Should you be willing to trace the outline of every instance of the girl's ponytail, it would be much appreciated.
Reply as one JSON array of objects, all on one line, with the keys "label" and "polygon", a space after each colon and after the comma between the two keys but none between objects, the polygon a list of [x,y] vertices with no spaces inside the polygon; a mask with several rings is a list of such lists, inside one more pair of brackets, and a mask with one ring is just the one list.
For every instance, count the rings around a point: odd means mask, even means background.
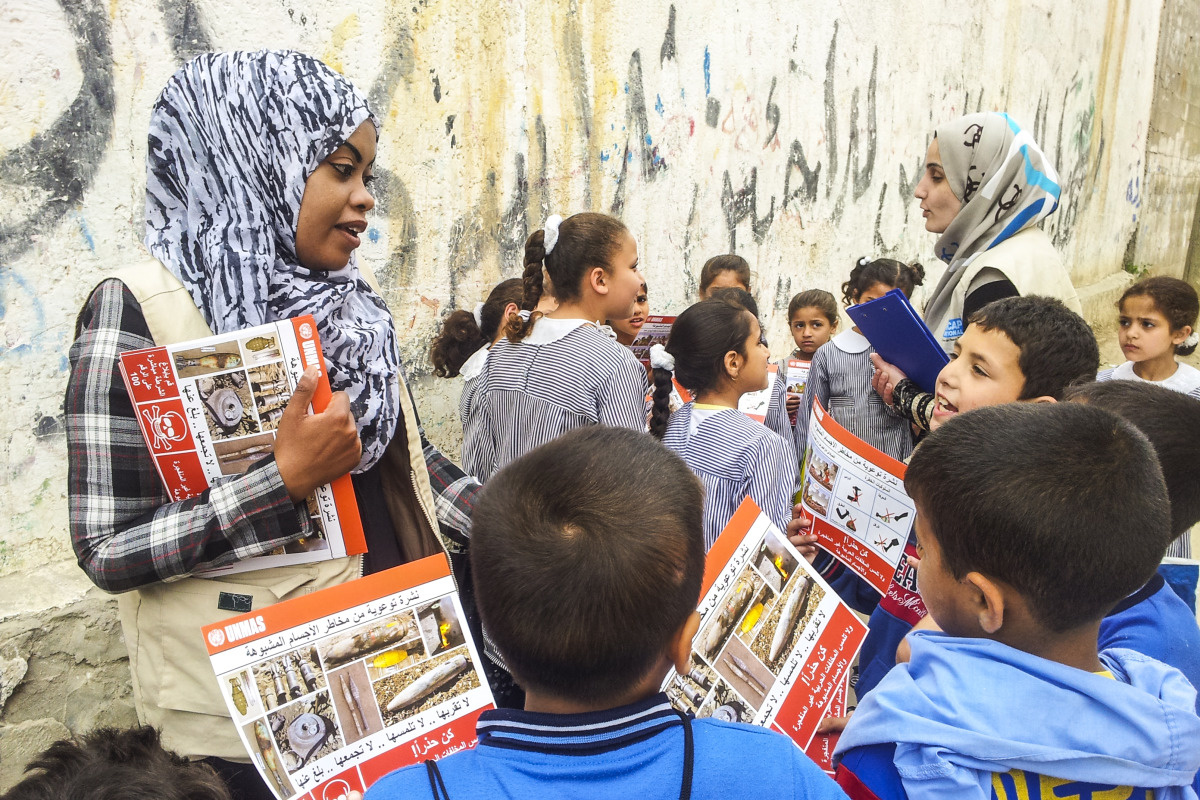
[{"label": "girl's ponytail", "polygon": [[653,368],[652,377],[654,387],[651,413],[649,423],[649,433],[661,441],[666,430],[671,415],[670,406],[670,399],[673,386],[672,371],[662,368]]},{"label": "girl's ponytail", "polygon": [[444,322],[441,330],[432,343],[430,353],[435,375],[439,377],[455,377],[466,360],[474,353],[489,343],[482,333],[472,313],[462,309],[450,313]]},{"label": "girl's ponytail", "polygon": [[546,256],[544,242],[544,229],[535,230],[528,238],[525,247],[525,267],[522,277],[524,290],[521,310],[529,312],[528,316],[521,315],[513,317],[509,322],[506,334],[510,341],[518,342],[526,337],[542,314],[535,311],[543,292],[543,269]]}]

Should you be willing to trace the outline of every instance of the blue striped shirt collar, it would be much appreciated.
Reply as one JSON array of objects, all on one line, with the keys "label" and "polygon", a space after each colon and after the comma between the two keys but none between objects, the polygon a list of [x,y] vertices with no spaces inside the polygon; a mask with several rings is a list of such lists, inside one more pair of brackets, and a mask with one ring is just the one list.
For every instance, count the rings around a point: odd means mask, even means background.
[{"label": "blue striped shirt collar", "polygon": [[477,725],[478,745],[565,755],[586,755],[618,749],[650,737],[667,728],[680,724],[680,717],[672,708],[665,694],[659,693],[636,703],[602,711],[573,714],[554,714],[507,709],[489,710],[480,715]]}]

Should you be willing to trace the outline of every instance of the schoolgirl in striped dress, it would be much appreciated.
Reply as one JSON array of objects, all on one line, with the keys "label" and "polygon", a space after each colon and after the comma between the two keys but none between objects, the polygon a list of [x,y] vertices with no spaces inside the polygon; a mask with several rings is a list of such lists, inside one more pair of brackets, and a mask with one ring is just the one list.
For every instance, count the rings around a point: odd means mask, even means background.
[{"label": "schoolgirl in striped dress", "polygon": [[[869,356],[875,351],[857,327],[837,335],[815,352],[800,408],[809,413],[816,398],[833,418],[852,434],[897,460],[905,461],[913,450],[914,440],[909,422],[886,406],[870,384],[874,369]],[[923,268],[918,264],[911,265],[890,259],[880,259],[868,262],[865,258],[858,261],[842,287],[844,303],[849,306],[879,298],[894,288],[899,288],[908,295],[923,282]],[[806,448],[809,423],[809,414],[798,414],[795,430],[795,446],[802,459]]]},{"label": "schoolgirl in striped dress", "polygon": [[[655,388],[649,431],[682,457],[705,486],[704,515],[705,546],[709,549],[743,500],[750,496],[782,531],[790,519],[796,468],[791,446],[784,438],[737,410],[738,401],[743,394],[766,388],[768,352],[757,318],[741,305],[714,298],[692,306],[677,317],[665,348],[657,344],[651,351]],[[673,374],[695,399],[672,414],[667,407]]]},{"label": "schoolgirl in striped dress", "polygon": [[[505,336],[493,346],[476,383],[464,420],[463,464],[466,470],[483,481],[520,455],[573,429],[597,424],[643,430],[645,425],[646,372],[628,348],[619,345],[597,321],[631,316],[643,279],[638,271],[637,243],[621,221],[603,214],[581,213],[564,220],[552,215],[544,229],[534,232],[526,242],[523,308],[533,313],[512,318]],[[544,315],[536,310],[543,291],[543,268],[549,276],[559,307]]]}]

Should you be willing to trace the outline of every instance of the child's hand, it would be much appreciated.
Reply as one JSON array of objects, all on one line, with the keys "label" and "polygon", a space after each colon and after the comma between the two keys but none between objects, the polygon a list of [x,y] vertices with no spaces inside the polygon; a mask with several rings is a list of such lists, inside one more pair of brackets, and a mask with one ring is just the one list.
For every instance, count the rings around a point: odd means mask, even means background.
[{"label": "child's hand", "polygon": [[793,507],[792,513],[793,517],[786,528],[789,541],[810,564],[814,561],[818,553],[817,536],[807,533],[811,527],[811,520],[801,518],[801,506],[798,504]]},{"label": "child's hand", "polygon": [[907,378],[906,374],[897,367],[885,361],[877,353],[871,353],[870,358],[875,370],[872,380],[872,387],[888,406],[893,405],[894,399],[893,394],[895,386],[902,380]]},{"label": "child's hand", "polygon": [[786,411],[791,416],[795,415],[801,403],[802,397],[799,395],[788,393],[786,396]]},{"label": "child's hand", "polygon": [[830,735],[839,734],[843,732],[850,717],[854,713],[852,709],[846,716],[834,717],[827,717],[821,720],[816,731],[816,735]]}]

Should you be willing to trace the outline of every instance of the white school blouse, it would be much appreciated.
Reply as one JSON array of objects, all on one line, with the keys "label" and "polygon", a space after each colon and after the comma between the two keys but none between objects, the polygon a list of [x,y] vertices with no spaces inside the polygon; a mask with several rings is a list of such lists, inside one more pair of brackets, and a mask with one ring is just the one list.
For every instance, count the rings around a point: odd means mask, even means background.
[{"label": "white school blouse", "polygon": [[647,372],[630,351],[586,320],[542,318],[524,340],[513,343],[506,337],[493,345],[474,385],[464,421],[463,467],[482,482],[519,456],[576,428],[597,424],[643,431],[646,423]]},{"label": "white school blouse", "polygon": [[736,409],[697,409],[690,401],[671,416],[662,443],[678,454],[700,479],[705,488],[703,519],[706,549],[710,548],[743,500],[749,495],[781,530],[785,530],[791,514],[796,468],[791,448],[781,436]]}]

